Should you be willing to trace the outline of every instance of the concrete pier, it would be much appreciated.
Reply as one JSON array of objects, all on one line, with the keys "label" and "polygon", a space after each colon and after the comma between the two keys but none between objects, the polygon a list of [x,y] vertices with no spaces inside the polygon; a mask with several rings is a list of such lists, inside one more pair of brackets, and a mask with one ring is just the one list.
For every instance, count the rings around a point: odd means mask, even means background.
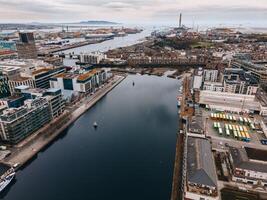
[{"label": "concrete pier", "polygon": [[24,165],[28,161],[36,155],[45,147],[49,144],[67,128],[78,119],[78,118],[95,104],[109,92],[125,79],[125,76],[115,76],[102,88],[100,89],[91,96],[83,98],[79,103],[78,107],[75,106],[68,111],[67,109],[60,117],[55,119],[51,122],[36,132],[14,147],[11,151],[11,155],[4,159],[3,161],[9,165],[13,165],[17,163],[19,164],[18,168]]}]

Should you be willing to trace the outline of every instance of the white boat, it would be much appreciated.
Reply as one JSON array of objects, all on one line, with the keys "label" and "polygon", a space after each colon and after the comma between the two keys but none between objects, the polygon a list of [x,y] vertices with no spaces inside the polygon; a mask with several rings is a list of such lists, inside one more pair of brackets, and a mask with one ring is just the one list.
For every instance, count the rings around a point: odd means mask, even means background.
[{"label": "white boat", "polygon": [[182,93],[183,91],[183,87],[182,85],[179,89],[179,92]]},{"label": "white boat", "polygon": [[97,122],[94,122],[93,126],[96,128],[98,126]]},{"label": "white boat", "polygon": [[2,178],[1,176],[0,183],[0,193],[3,189],[4,191],[4,189],[12,180],[15,176],[15,172],[12,167],[12,172],[6,176]]},{"label": "white boat", "polygon": [[177,107],[180,107],[181,105],[182,96],[177,96]]}]

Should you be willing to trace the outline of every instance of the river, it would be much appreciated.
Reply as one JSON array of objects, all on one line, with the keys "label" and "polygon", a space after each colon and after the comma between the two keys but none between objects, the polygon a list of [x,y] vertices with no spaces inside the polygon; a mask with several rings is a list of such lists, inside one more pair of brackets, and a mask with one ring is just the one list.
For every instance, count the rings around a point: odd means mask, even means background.
[{"label": "river", "polygon": [[[17,172],[15,181],[11,183],[1,195],[2,199],[11,200],[25,199],[30,200],[82,200],[86,199],[95,200],[113,199],[118,200],[132,199],[145,200],[149,199],[166,200],[170,198],[175,153],[176,133],[178,129],[178,117],[176,103],[176,97],[180,83],[178,80],[153,76],[129,75],[126,79],[75,122],[72,126],[63,132],[60,137],[34,159],[23,169]],[[98,122],[99,127],[95,130],[92,126],[94,121]]]},{"label": "river", "polygon": [[[145,40],[145,37],[150,36],[153,29],[154,28],[148,27],[147,27],[140,33],[134,34],[130,34],[126,36],[122,37],[115,37],[114,39],[105,41],[100,43],[92,44],[63,51],[57,53],[62,53],[62,52],[66,54],[72,53],[76,54],[85,53],[89,53],[94,51],[98,51],[105,52],[116,48],[130,46],[135,44],[140,43]],[[77,60],[71,59],[64,59],[64,65],[69,66],[73,66]]]}]

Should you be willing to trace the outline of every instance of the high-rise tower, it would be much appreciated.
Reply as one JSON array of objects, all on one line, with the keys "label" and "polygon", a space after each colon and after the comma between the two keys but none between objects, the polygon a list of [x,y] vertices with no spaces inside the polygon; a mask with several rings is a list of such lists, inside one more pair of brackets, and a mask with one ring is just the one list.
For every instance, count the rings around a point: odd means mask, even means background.
[{"label": "high-rise tower", "polygon": [[180,13],[179,20],[179,28],[183,27],[182,26],[182,13]]},{"label": "high-rise tower", "polygon": [[37,51],[36,47],[33,33],[19,33],[19,35],[20,41],[16,43],[17,50],[18,56],[21,59],[36,59],[37,57]]}]

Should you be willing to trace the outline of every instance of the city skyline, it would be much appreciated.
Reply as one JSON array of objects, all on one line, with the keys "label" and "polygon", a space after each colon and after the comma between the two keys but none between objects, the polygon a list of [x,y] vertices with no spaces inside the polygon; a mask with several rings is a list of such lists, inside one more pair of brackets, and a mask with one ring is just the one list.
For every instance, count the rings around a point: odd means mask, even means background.
[{"label": "city skyline", "polygon": [[264,18],[267,14],[267,6],[264,2],[264,0],[256,0],[252,2],[248,0],[238,0],[234,1],[228,0],[220,0],[214,1],[206,0],[196,2],[192,0],[189,0],[185,2],[180,0],[148,0],[144,2],[139,0],[120,0],[116,1],[100,0],[101,1],[92,0],[88,1],[84,0],[73,1],[75,0],[60,0],[56,1],[48,0],[37,0],[33,2],[28,0],[0,0],[1,7],[0,10],[0,23],[13,23],[17,22],[21,23],[28,22],[76,22],[86,20],[106,20],[124,23],[137,23],[166,24],[171,24],[177,22],[179,12],[182,12],[184,17],[183,19],[184,23],[209,24],[217,24],[221,23],[228,24],[242,24],[261,25],[265,23]]}]

